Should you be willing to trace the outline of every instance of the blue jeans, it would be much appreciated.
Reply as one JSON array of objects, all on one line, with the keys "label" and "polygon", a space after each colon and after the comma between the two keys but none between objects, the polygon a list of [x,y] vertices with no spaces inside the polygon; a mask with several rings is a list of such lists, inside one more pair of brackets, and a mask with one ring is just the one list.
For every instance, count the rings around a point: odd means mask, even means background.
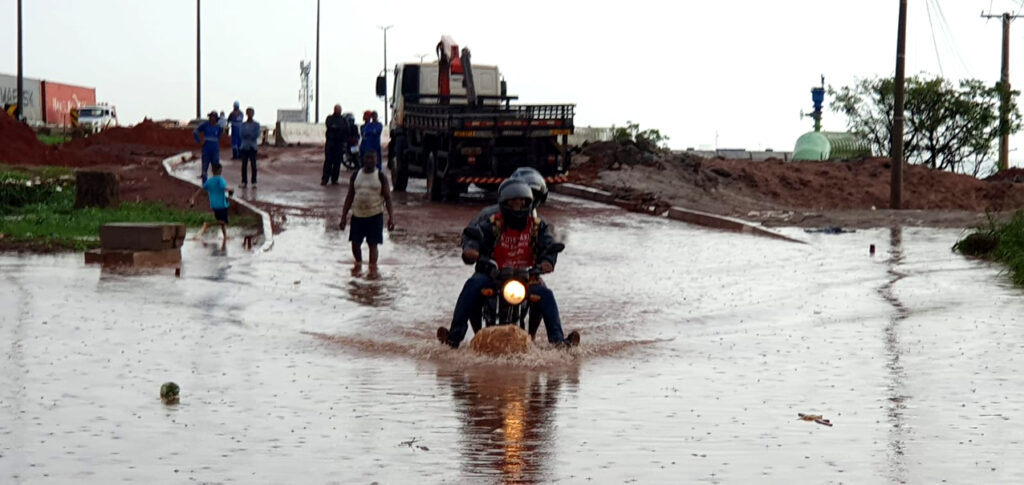
[{"label": "blue jeans", "polygon": [[[465,337],[468,329],[467,321],[473,320],[475,330],[479,329],[481,318],[482,290],[486,288],[497,289],[492,279],[484,273],[476,272],[466,281],[457,301],[449,331],[448,342],[452,347],[457,347]],[[528,290],[531,294],[540,296],[541,300],[533,308],[539,307],[544,320],[549,343],[560,343],[565,341],[561,325],[557,303],[551,290],[544,285],[530,285]]]},{"label": "blue jeans", "polygon": [[207,179],[207,174],[208,170],[211,165],[220,165],[219,156],[219,147],[217,143],[212,142],[202,144],[202,180],[204,184]]}]

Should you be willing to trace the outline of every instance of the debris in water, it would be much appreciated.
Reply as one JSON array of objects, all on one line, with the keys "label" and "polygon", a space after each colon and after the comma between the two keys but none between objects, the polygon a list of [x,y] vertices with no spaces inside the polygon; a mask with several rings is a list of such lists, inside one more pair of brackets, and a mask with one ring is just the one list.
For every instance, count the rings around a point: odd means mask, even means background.
[{"label": "debris in water", "polygon": [[832,427],[833,425],[829,419],[824,419],[822,415],[798,413],[799,420],[807,421],[813,421],[819,424],[827,426]]},{"label": "debris in water", "polygon": [[160,389],[160,397],[164,404],[177,404],[179,401],[179,396],[180,388],[175,382],[165,382]]}]

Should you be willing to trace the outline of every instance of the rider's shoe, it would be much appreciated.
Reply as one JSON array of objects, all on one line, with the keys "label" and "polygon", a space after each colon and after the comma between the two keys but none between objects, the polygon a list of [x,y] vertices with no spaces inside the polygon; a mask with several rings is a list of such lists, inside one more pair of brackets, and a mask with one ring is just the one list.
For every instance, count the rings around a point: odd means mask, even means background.
[{"label": "rider's shoe", "polygon": [[566,338],[565,342],[568,347],[574,347],[579,346],[581,338],[579,332],[574,330],[574,331],[570,332]]},{"label": "rider's shoe", "polygon": [[439,327],[436,334],[439,342],[445,344],[450,345],[448,340],[449,332],[446,327]]}]

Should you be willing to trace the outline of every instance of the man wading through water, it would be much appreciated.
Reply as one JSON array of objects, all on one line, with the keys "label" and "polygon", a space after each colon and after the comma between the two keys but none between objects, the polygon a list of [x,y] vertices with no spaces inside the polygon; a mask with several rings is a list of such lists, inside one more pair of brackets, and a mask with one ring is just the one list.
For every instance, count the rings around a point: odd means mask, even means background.
[{"label": "man wading through water", "polygon": [[344,231],[348,220],[349,210],[353,211],[349,239],[352,244],[352,252],[357,265],[362,262],[361,246],[364,238],[369,246],[369,262],[372,269],[376,266],[378,259],[378,246],[383,243],[383,230],[384,226],[383,209],[387,210],[387,227],[390,232],[395,226],[389,185],[386,177],[377,168],[378,159],[375,152],[367,152],[363,158],[363,168],[353,173],[351,177],[339,228]]}]

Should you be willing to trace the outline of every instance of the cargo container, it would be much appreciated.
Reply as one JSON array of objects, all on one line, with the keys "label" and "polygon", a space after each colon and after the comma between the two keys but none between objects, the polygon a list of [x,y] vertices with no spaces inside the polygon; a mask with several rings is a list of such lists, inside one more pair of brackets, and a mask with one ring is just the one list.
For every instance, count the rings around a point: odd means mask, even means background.
[{"label": "cargo container", "polygon": [[45,80],[40,83],[43,102],[43,120],[46,124],[62,126],[70,125],[69,112],[71,108],[80,108],[96,104],[95,88],[71,85]]},{"label": "cargo container", "polygon": [[[41,83],[38,79],[23,78],[23,89],[24,105],[22,108],[22,114],[29,123],[36,124],[43,124],[41,87]],[[0,74],[0,108],[8,104],[13,104],[17,102],[17,75]]]}]

